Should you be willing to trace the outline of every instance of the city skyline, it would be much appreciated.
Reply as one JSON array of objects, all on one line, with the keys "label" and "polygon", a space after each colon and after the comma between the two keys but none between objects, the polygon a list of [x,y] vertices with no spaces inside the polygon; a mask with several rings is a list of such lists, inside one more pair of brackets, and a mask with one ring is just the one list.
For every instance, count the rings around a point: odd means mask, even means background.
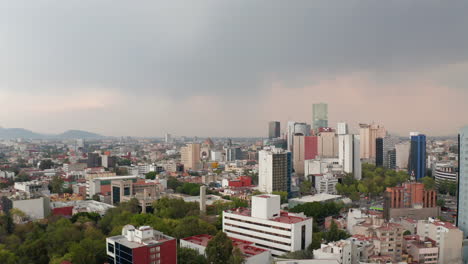
[{"label": "city skyline", "polygon": [[0,69],[4,74],[0,76],[0,126],[5,127],[21,127],[44,133],[56,133],[71,129],[80,129],[110,136],[160,136],[167,132],[175,135],[202,136],[265,136],[265,124],[273,119],[285,124],[290,120],[310,123],[312,103],[328,102],[329,126],[335,126],[337,122],[346,121],[355,133],[358,123],[374,121],[385,125],[388,130],[402,136],[412,131],[420,131],[430,136],[456,135],[459,128],[468,123],[468,117],[458,113],[468,111],[468,90],[464,75],[468,67],[468,37],[466,33],[468,2],[413,1],[409,2],[339,1],[304,1],[293,5],[283,2],[260,2],[242,1],[230,2],[208,1],[187,4],[178,2],[147,2],[137,5],[123,1],[85,3],[85,2],[42,1],[0,3],[0,38],[4,44],[0,48]]}]

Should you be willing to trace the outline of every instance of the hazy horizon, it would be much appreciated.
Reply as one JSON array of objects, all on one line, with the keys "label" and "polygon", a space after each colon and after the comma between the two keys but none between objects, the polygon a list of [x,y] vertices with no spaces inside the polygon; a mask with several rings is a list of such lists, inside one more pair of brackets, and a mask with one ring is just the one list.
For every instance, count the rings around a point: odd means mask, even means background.
[{"label": "hazy horizon", "polygon": [[88,1],[4,1],[0,1],[0,57],[0,104],[0,126],[7,128],[23,128],[41,133],[60,133],[70,129],[84,130],[108,136],[161,137],[167,132],[177,136],[250,137],[263,137],[267,134],[268,122],[274,120],[281,121],[283,132],[288,120],[312,123],[312,103],[328,102],[330,127],[337,122],[346,121],[355,133],[359,123],[375,122],[384,125],[389,132],[403,136],[416,130],[430,136],[453,136],[468,122],[468,81],[465,76],[468,69],[468,15],[468,1],[443,2],[432,0],[398,1],[247,1],[146,1],[132,2],[116,0]]}]

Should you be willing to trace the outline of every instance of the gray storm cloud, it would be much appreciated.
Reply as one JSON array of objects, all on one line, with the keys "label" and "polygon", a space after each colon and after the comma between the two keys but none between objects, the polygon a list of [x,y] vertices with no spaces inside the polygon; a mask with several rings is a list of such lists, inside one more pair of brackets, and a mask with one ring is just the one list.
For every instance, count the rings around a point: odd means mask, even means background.
[{"label": "gray storm cloud", "polygon": [[[166,127],[148,127],[149,133],[129,129],[120,131],[127,134],[148,135],[170,129],[188,135],[192,133],[158,113],[170,110],[179,114],[175,118],[183,119],[199,111],[199,116],[210,115],[210,111],[186,108],[199,107],[198,102],[217,107],[215,113],[237,119],[236,126],[226,125],[226,131],[216,131],[217,135],[243,133],[243,129],[237,129],[245,120],[234,116],[258,110],[259,117],[246,123],[253,124],[247,135],[263,135],[264,124],[257,124],[276,117],[257,107],[265,104],[260,101],[269,97],[273,83],[281,83],[283,93],[295,93],[308,86],[316,90],[324,79],[339,79],[357,72],[365,72],[369,81],[365,91],[359,90],[369,100],[382,100],[390,106],[391,102],[378,97],[389,93],[389,83],[398,89],[402,83],[413,82],[419,83],[434,82],[462,92],[467,90],[463,75],[468,57],[468,15],[468,2],[462,1],[227,1],[38,1],[0,1],[0,57],[5,59],[0,60],[0,90],[7,94],[19,92],[31,96],[46,92],[61,95],[88,93],[97,88],[122,97],[143,98],[130,100],[129,108],[142,107],[141,101],[149,111],[137,111],[139,116],[151,115],[161,119],[159,123]],[[335,98],[349,90],[336,90],[333,94],[318,90],[311,93],[310,103],[303,102],[305,114],[291,117],[287,107],[276,119],[308,119],[311,104],[317,97],[326,100],[336,109],[341,105],[333,105]],[[191,119],[186,122],[202,122],[202,129],[197,129],[195,133],[209,135],[214,128],[203,121],[211,118]],[[84,114],[93,124],[92,128],[108,132],[97,125],[101,120],[93,117],[91,108]],[[18,124],[27,127],[28,113],[24,111],[23,124],[4,116],[7,124]],[[119,107],[112,105],[102,111],[120,116]],[[367,121],[365,116],[349,116],[350,122]],[[151,112],[153,102],[165,106],[156,113]],[[395,123],[390,116],[381,122]],[[463,65],[455,70],[445,65]],[[44,130],[46,126],[37,123],[36,128]],[[403,132],[405,128],[396,126],[395,130]],[[151,95],[155,97],[154,101],[146,102]],[[57,115],[57,119],[63,119],[63,113]],[[456,119],[457,124],[468,120]],[[433,133],[443,133],[435,128]]]}]

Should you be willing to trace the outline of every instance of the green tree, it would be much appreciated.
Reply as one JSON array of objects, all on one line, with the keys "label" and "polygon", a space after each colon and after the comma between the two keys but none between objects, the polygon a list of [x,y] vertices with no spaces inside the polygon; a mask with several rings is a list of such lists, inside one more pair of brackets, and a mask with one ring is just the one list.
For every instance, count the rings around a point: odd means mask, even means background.
[{"label": "green tree", "polygon": [[450,182],[448,186],[448,193],[452,196],[456,196],[457,192],[457,183],[454,182]]},{"label": "green tree", "polygon": [[126,202],[122,202],[119,204],[119,208],[123,209],[122,210],[130,212],[135,214],[136,213],[140,213],[139,203],[138,199],[134,198],[133,198]]},{"label": "green tree", "polygon": [[0,262],[4,264],[19,264],[19,259],[14,253],[9,250],[7,250],[5,245],[0,244]]},{"label": "green tree", "polygon": [[239,248],[235,247],[227,263],[230,264],[241,264],[245,263],[245,260],[241,251]]},{"label": "green tree", "polygon": [[63,186],[64,180],[58,175],[54,175],[50,183],[51,192],[54,193],[62,194],[63,192]]},{"label": "green tree", "polygon": [[367,194],[369,191],[367,187],[368,186],[365,186],[362,182],[358,184],[358,190],[360,193]]},{"label": "green tree", "polygon": [[303,181],[300,186],[300,191],[302,195],[309,194],[311,193],[312,187],[312,183],[310,181],[306,180],[307,181]]},{"label": "green tree", "polygon": [[204,256],[199,254],[196,250],[190,248],[180,247],[177,250],[177,263],[196,264],[209,264]]},{"label": "green tree", "polygon": [[39,169],[43,170],[50,169],[54,166],[54,164],[52,160],[50,159],[44,159],[46,160],[41,160],[39,165]]},{"label": "green tree", "polygon": [[404,231],[403,236],[411,235],[411,232],[409,230],[405,230],[407,231]]},{"label": "green tree", "polygon": [[219,231],[214,238],[210,240],[205,250],[208,262],[211,264],[224,264],[229,261],[231,255],[233,250],[233,245],[231,240],[223,231]]},{"label": "green tree", "polygon": [[441,207],[445,206],[445,200],[441,199],[437,199],[437,206]]},{"label": "green tree", "polygon": [[426,176],[421,179],[421,180],[424,185],[424,186],[426,190],[430,190],[435,188],[435,182],[433,178]]},{"label": "green tree", "polygon": [[338,241],[342,239],[345,239],[349,237],[349,235],[346,231],[342,230],[339,229],[337,225],[333,220],[331,223],[330,230],[324,233],[323,238],[328,242]]},{"label": "green tree", "polygon": [[106,254],[105,244],[106,246],[105,240],[94,240],[90,238],[86,238],[77,243],[71,245],[69,254],[71,255],[72,261],[73,264],[97,264],[104,263]]},{"label": "green tree", "polygon": [[157,173],[155,171],[151,171],[147,173],[146,172],[145,178],[148,179],[154,180],[156,177]]},{"label": "green tree", "polygon": [[168,218],[177,219],[182,218],[186,216],[197,215],[199,214],[199,207],[197,203],[191,202],[186,202],[181,199],[172,199],[164,197],[153,203],[154,214],[159,217],[164,218]]},{"label": "green tree", "polygon": [[279,195],[280,195],[281,199],[281,204],[288,203],[288,193],[285,191],[273,191],[272,194]]}]

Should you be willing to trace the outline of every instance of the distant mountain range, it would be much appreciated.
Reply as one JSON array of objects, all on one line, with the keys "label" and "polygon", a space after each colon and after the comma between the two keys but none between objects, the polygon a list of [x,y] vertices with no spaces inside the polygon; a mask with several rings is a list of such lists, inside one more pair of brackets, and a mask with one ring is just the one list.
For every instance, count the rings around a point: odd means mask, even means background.
[{"label": "distant mountain range", "polygon": [[22,128],[4,128],[0,127],[0,139],[13,139],[17,138],[34,139],[95,139],[104,138],[105,136],[90,132],[78,130],[69,130],[64,132],[60,134],[44,134],[38,133]]}]

